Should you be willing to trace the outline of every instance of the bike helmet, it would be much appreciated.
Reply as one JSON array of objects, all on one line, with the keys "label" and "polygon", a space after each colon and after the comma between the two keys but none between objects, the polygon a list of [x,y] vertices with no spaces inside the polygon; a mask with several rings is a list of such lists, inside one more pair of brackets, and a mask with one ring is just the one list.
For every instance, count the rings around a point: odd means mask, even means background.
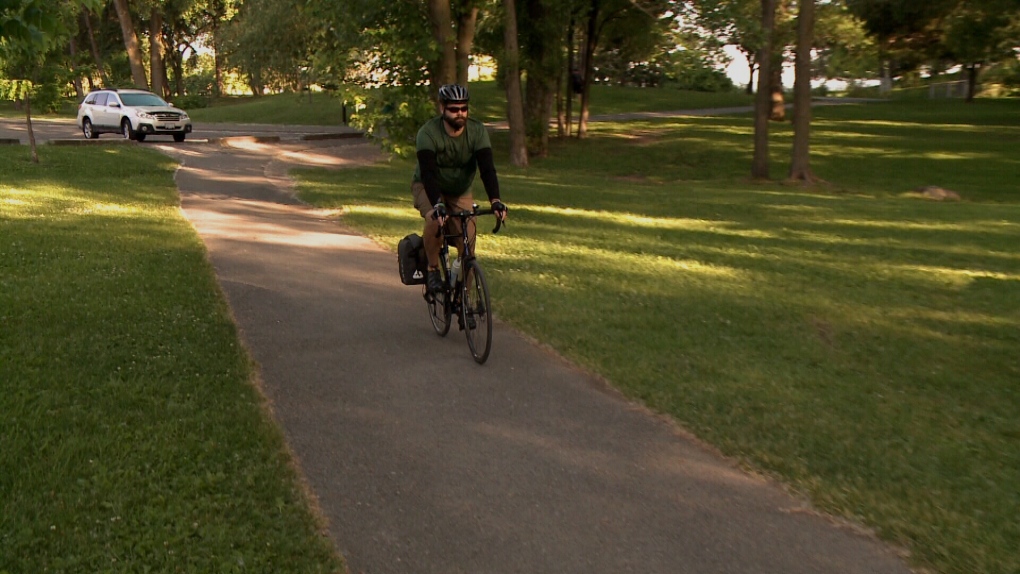
[{"label": "bike helmet", "polygon": [[440,87],[438,95],[439,95],[439,99],[442,103],[453,102],[465,102],[469,101],[469,96],[467,88],[458,84],[448,84]]}]

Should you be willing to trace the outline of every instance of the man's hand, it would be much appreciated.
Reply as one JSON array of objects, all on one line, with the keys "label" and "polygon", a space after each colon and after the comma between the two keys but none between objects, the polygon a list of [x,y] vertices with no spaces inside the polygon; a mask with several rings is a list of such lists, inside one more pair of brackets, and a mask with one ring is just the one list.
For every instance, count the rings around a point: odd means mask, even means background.
[{"label": "man's hand", "polygon": [[445,204],[443,202],[439,202],[434,206],[430,216],[433,219],[438,220],[439,226],[442,227],[445,223],[447,219],[447,212]]},{"label": "man's hand", "polygon": [[496,216],[499,221],[505,221],[507,217],[508,211],[507,206],[498,199],[491,201],[491,206],[495,216]]}]

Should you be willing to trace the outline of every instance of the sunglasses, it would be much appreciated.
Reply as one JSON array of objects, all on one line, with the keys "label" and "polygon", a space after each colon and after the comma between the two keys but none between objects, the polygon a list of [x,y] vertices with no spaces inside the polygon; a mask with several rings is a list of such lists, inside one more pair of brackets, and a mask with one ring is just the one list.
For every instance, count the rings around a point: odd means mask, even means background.
[{"label": "sunglasses", "polygon": [[461,106],[447,106],[445,109],[450,112],[455,114],[460,113],[468,113],[468,105],[463,105]]}]

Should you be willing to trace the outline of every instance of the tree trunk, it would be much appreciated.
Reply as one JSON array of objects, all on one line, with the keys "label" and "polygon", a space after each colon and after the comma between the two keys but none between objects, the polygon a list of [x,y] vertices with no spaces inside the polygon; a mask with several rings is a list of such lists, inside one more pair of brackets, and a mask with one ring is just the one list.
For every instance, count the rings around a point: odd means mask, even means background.
[{"label": "tree trunk", "polygon": [[73,71],[73,84],[75,91],[76,98],[79,102],[83,99],[84,95],[82,84],[82,77],[78,67],[77,48],[77,40],[73,35],[69,42],[69,52],[71,59]]},{"label": "tree trunk", "polygon": [[749,59],[748,63],[749,71],[749,79],[745,91],[747,95],[752,95],[754,92],[754,83],[755,73],[757,68],[757,64],[753,59]]},{"label": "tree trunk", "polygon": [[507,101],[507,115],[510,133],[510,160],[512,165],[519,167],[527,167],[529,162],[528,157],[520,76],[519,49],[516,10],[514,0],[504,0],[505,18],[504,35],[505,63],[505,78]]},{"label": "tree trunk", "polygon": [[557,137],[562,138],[566,134],[564,99],[564,74],[562,72],[557,75],[555,94],[556,119],[557,127]]},{"label": "tree trunk", "polygon": [[81,16],[84,20],[90,44],[91,53],[99,75],[101,84],[105,87],[108,83],[102,58],[95,36],[92,25],[91,14],[87,8],[83,8]]},{"label": "tree trunk", "polygon": [[797,38],[795,68],[794,107],[794,136],[789,179],[812,183],[816,181],[810,167],[811,92],[811,53],[814,38],[815,0],[800,0],[797,22]]},{"label": "tree trunk", "polygon": [[769,179],[769,146],[768,138],[771,101],[770,85],[774,27],[776,6],[774,0],[761,0],[762,12],[762,31],[764,40],[763,44],[759,50],[757,59],[759,63],[758,78],[758,89],[755,100],[754,139],[754,153],[751,174],[753,179]]},{"label": "tree trunk", "polygon": [[222,64],[219,47],[219,21],[215,19],[212,28],[212,37],[214,64],[214,87],[213,85],[214,96],[217,98],[222,97],[223,91]]},{"label": "tree trunk", "polygon": [[167,52],[170,57],[172,70],[174,75],[174,91],[177,97],[184,96],[183,79],[183,56],[180,45],[177,40],[179,32],[173,24],[171,24],[171,37],[168,42],[168,46],[173,48]]},{"label": "tree trunk", "polygon": [[460,7],[457,19],[456,69],[456,82],[466,87],[469,79],[470,57],[472,53],[479,8],[469,5],[470,0],[465,0]]},{"label": "tree trunk", "polygon": [[594,70],[594,53],[597,46],[598,19],[599,15],[600,0],[591,0],[591,6],[588,21],[584,47],[584,70],[582,88],[580,117],[577,135],[578,138],[586,137],[590,102],[590,93]]},{"label": "tree trunk", "polygon": [[456,45],[451,23],[451,13],[450,0],[428,0],[428,8],[429,18],[433,33],[433,37],[440,49],[439,60],[431,65],[432,79],[432,89],[435,94],[441,85],[455,83],[457,75]]},{"label": "tree trunk", "polygon": [[965,101],[967,103],[972,103],[976,95],[978,71],[979,71],[980,64],[972,64],[967,67],[967,93]]},{"label": "tree trunk", "polygon": [[550,78],[539,75],[540,74],[529,74],[525,89],[527,105],[524,109],[528,151],[531,156],[544,157],[548,154],[549,127],[552,101],[554,91]]},{"label": "tree trunk", "polygon": [[770,114],[770,120],[775,121],[784,121],[786,115],[784,93],[782,81],[782,73],[783,61],[781,57],[773,59],[772,66],[770,69],[770,77],[769,88],[771,105]]},{"label": "tree trunk", "polygon": [[163,58],[162,39],[163,16],[158,6],[153,6],[151,13],[151,20],[149,36],[150,60],[151,92],[165,98],[169,97],[169,95],[165,81],[166,77],[165,67]]},{"label": "tree trunk", "polygon": [[31,96],[26,92],[24,99],[26,115],[26,125],[29,138],[31,161],[37,164],[39,163],[36,140],[33,127],[31,113]]},{"label": "tree trunk", "polygon": [[[557,56],[562,45],[554,35],[532,35],[532,42],[526,43],[527,80],[525,88],[525,105],[524,110],[528,152],[533,157],[544,157],[548,152],[549,128],[556,81],[560,68]],[[525,0],[528,21],[534,25],[544,22],[549,15],[543,0]]]},{"label": "tree trunk", "polygon": [[133,24],[127,0],[113,0],[121,27],[125,45],[128,54],[129,62],[133,80],[136,86],[141,89],[148,89],[148,85],[138,38]]},{"label": "tree trunk", "polygon": [[568,54],[567,69],[568,79],[566,89],[565,122],[565,136],[570,137],[572,133],[572,121],[573,105],[575,93],[574,88],[574,76],[576,71],[575,54],[575,39],[574,35],[575,29],[575,25],[574,16],[570,17],[567,39],[567,48]]}]

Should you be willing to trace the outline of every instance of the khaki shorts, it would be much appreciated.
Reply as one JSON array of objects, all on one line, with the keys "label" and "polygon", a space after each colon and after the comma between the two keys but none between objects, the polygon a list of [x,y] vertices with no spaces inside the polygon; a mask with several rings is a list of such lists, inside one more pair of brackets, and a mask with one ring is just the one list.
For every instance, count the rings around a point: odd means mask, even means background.
[{"label": "khaki shorts", "polygon": [[[413,182],[411,188],[415,206],[425,220],[423,235],[426,253],[430,266],[434,267],[437,263],[443,240],[437,236],[439,228],[438,222],[427,217],[432,208],[423,184],[419,182]],[[443,196],[442,199],[449,211],[470,211],[474,208],[472,194],[468,193],[460,197]],[[448,218],[446,226],[446,233],[460,236],[461,231],[459,218]],[[468,235],[473,242],[476,230],[474,218],[469,221]],[[459,237],[455,243],[459,254],[462,247]]]},{"label": "khaki shorts", "polygon": [[[420,182],[412,182],[411,190],[414,201],[414,206],[419,212],[424,219],[432,209],[433,205],[431,204],[426,192],[424,185]],[[447,196],[442,196],[442,201],[447,207],[449,211],[456,210],[462,210],[471,211],[474,203],[471,192],[464,195],[459,197]]]}]

